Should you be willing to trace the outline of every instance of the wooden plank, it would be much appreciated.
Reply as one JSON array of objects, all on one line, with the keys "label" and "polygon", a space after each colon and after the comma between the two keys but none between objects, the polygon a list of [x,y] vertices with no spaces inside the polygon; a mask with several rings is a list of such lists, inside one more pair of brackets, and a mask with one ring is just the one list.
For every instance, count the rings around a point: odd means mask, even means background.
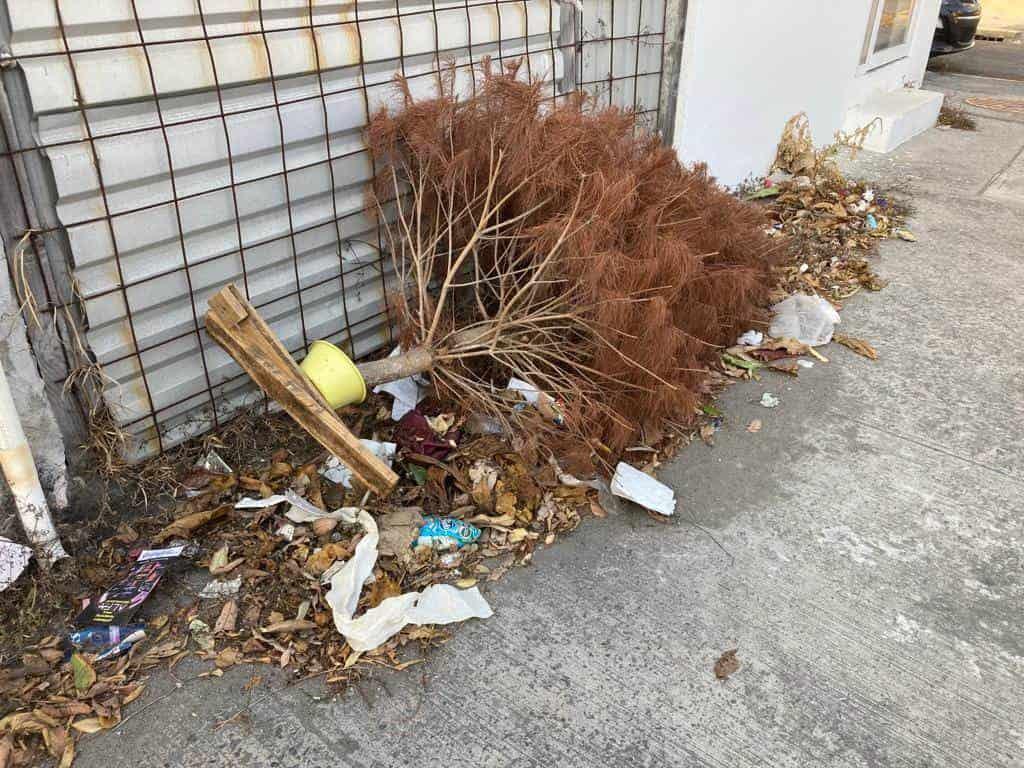
[{"label": "wooden plank", "polygon": [[[304,381],[310,393],[323,407],[333,411],[329,404],[312,382],[301,369],[292,356],[259,313],[247,300],[234,284],[229,284],[210,299],[209,303],[211,308],[215,308],[221,320],[233,318],[240,314],[244,317],[238,323],[241,328],[258,336],[266,345],[266,351],[272,354],[282,372],[288,372]],[[229,328],[233,323],[227,322]]]},{"label": "wooden plank", "polygon": [[379,495],[384,497],[397,483],[398,477],[384,462],[365,449],[322,398],[291,358],[287,356],[291,364],[284,365],[280,359],[282,347],[278,341],[267,339],[268,327],[249,322],[258,314],[249,307],[245,320],[237,324],[220,317],[219,302],[210,301],[213,306],[206,316],[207,331],[247,372],[266,394],[276,401],[313,437],[348,466],[359,481]]}]

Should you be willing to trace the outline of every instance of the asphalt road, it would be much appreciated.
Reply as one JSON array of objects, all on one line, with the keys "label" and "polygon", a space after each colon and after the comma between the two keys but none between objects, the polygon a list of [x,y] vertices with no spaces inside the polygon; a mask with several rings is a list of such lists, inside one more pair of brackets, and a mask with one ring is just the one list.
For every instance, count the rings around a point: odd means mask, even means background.
[{"label": "asphalt road", "polygon": [[977,41],[975,47],[967,51],[936,57],[930,60],[927,70],[938,73],[957,74],[1002,78],[1011,80],[1024,81],[1024,39],[1013,42],[1001,42]]}]

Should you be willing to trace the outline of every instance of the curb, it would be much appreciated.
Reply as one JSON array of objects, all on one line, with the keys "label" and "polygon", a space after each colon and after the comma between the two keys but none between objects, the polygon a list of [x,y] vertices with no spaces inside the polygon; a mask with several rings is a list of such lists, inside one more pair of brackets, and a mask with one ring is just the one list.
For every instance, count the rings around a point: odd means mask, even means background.
[{"label": "curb", "polygon": [[1012,28],[978,28],[974,39],[998,42],[1015,42],[1024,39],[1024,30]]}]

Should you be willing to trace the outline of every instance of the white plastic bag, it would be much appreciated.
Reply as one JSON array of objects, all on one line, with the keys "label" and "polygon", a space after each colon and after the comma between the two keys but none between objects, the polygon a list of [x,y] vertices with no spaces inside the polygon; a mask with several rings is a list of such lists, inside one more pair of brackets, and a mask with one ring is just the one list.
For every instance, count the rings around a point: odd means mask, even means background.
[{"label": "white plastic bag", "polygon": [[835,325],[840,323],[840,317],[832,305],[822,297],[794,294],[772,307],[775,314],[769,330],[770,337],[779,338],[791,338],[812,346],[820,346],[831,342]]}]

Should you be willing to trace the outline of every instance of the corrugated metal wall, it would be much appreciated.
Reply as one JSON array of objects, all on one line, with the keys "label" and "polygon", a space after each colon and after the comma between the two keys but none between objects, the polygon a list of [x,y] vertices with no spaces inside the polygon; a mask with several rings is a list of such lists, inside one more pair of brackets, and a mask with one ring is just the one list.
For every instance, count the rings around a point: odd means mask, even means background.
[{"label": "corrugated metal wall", "polygon": [[34,206],[53,204],[59,228],[34,224],[37,260],[58,284],[56,261],[67,265],[76,293],[42,303],[43,312],[75,306],[83,338],[76,340],[71,313],[63,312],[61,344],[79,349],[80,339],[104,371],[103,397],[115,420],[131,434],[130,456],[150,454],[212,427],[254,395],[248,380],[201,328],[207,297],[228,282],[237,282],[299,358],[312,340],[325,337],[361,357],[390,345],[386,293],[391,276],[365,192],[375,170],[361,138],[369,113],[395,99],[393,76],[402,72],[420,93],[432,92],[442,66],[454,59],[462,93],[473,87],[472,66],[486,56],[507,61],[526,56],[528,74],[551,81],[553,95],[577,87],[655,119],[661,79],[662,0],[603,0],[579,9],[549,0],[361,0],[347,3],[241,0],[7,0],[9,52],[24,79],[4,79],[6,90],[25,88],[32,136],[18,136],[7,158],[40,151],[49,163],[51,189],[29,195]]}]

